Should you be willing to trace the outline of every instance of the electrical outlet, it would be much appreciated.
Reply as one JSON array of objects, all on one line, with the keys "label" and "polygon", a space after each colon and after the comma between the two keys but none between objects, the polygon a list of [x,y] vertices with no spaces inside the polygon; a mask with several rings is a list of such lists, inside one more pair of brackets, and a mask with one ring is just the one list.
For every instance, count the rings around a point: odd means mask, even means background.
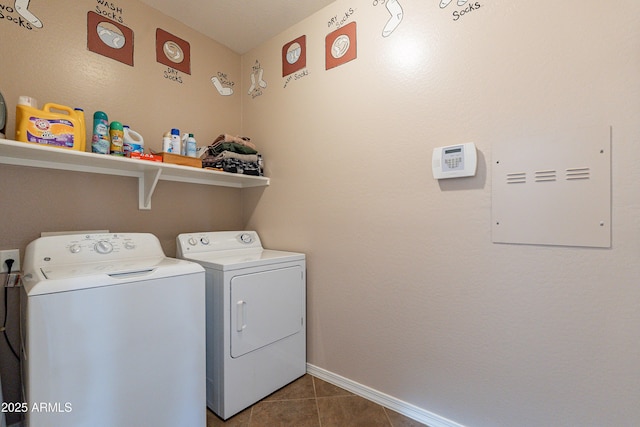
[{"label": "electrical outlet", "polygon": [[11,250],[0,250],[0,273],[4,273],[9,272],[4,260],[11,259],[15,260],[12,266],[12,272],[16,272],[20,271],[20,266],[19,249],[15,249]]},{"label": "electrical outlet", "polygon": [[8,277],[5,284],[6,287],[15,287],[20,285],[20,276],[19,274],[11,273]]}]

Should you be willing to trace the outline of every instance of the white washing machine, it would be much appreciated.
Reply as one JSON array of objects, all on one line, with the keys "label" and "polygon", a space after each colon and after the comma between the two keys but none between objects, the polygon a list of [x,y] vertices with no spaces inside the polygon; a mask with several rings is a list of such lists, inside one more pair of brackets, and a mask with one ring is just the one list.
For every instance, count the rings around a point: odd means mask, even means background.
[{"label": "white washing machine", "polygon": [[263,249],[258,234],[253,231],[182,233],[177,238],[178,257],[200,263],[206,270],[207,363],[207,406],[225,420],[306,373],[306,289],[305,254]]},{"label": "white washing machine", "polygon": [[198,264],[166,257],[157,238],[151,234],[129,233],[125,234],[92,234],[43,237],[30,243],[25,252],[21,320],[23,380],[25,400],[28,404],[26,419],[28,427],[79,427],[206,426],[205,373],[205,285],[203,268]]}]

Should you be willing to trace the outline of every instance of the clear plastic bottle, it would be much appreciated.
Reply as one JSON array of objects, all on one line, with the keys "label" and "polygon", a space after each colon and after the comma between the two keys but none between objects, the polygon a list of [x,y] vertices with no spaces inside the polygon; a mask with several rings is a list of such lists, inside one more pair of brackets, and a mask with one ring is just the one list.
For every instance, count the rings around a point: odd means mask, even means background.
[{"label": "clear plastic bottle", "polygon": [[186,143],[186,156],[192,157],[196,157],[197,149],[197,143],[193,133],[189,133]]},{"label": "clear plastic bottle", "polygon": [[178,153],[186,157],[186,146],[188,137],[188,133],[184,133],[182,136],[181,140],[181,144],[180,153]]}]

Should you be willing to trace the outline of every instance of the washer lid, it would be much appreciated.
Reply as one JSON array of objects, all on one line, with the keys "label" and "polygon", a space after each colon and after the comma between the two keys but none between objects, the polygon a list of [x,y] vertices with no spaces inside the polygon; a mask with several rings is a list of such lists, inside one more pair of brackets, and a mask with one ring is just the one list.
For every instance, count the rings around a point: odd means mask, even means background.
[{"label": "washer lid", "polygon": [[[43,265],[25,274],[22,279],[26,294],[30,296],[64,292],[106,286],[118,285],[148,280],[153,280],[203,272],[202,266],[192,262],[164,257],[155,257],[143,259],[136,259],[128,261],[108,262],[110,261],[84,264],[55,265],[51,266]],[[175,282],[179,286],[179,281]]]},{"label": "washer lid", "polygon": [[262,249],[251,249],[247,250],[218,251],[207,253],[188,254],[184,259],[197,262],[206,267],[226,271],[253,267],[286,262],[305,260],[305,254],[301,253]]}]

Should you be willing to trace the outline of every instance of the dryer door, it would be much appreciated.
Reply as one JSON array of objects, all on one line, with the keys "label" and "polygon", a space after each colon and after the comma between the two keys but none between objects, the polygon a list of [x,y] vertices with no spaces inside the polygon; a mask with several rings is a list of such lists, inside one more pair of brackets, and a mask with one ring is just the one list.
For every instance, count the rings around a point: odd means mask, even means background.
[{"label": "dryer door", "polygon": [[236,276],[231,279],[231,308],[230,312],[231,357],[235,358],[297,333],[304,327],[305,291],[303,272],[300,266],[290,267]]}]

